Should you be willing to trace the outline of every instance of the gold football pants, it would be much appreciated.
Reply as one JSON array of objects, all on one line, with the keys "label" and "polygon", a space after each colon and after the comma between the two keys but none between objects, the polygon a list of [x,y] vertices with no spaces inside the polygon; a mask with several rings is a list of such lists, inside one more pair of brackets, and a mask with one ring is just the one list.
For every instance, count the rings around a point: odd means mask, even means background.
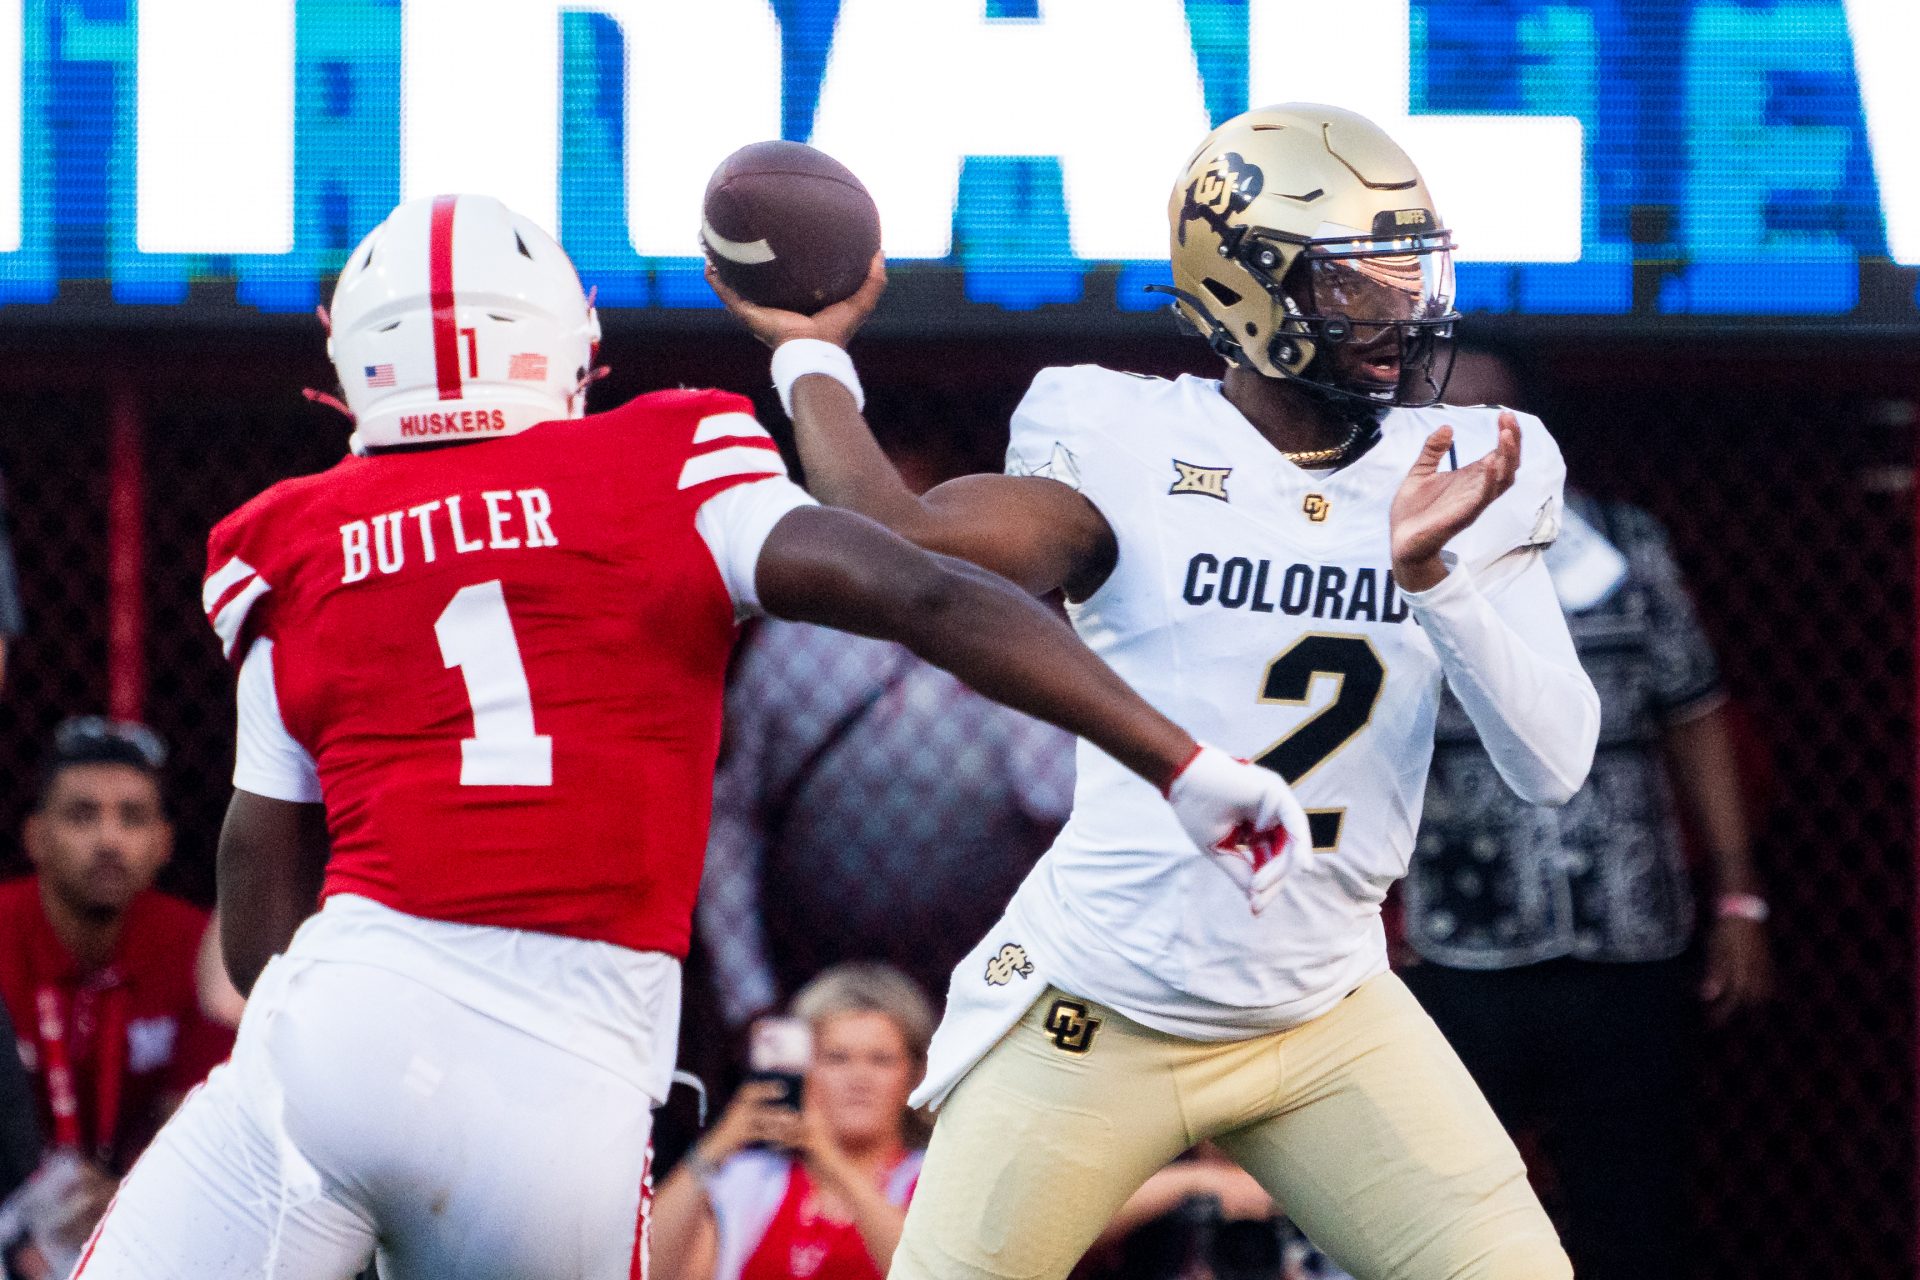
[{"label": "gold football pants", "polygon": [[942,1108],[889,1280],[1052,1280],[1066,1276],[1111,1217],[1148,1176],[1200,1141],[1212,1138],[1264,1186],[1317,1245],[1360,1280],[1570,1280],[1571,1270],[1514,1146],[1447,1042],[1397,976],[1373,978],[1325,1015],[1294,1028],[1243,1041],[1201,1042],[1156,1032],[1100,1006],[1049,990],[961,1082]]}]

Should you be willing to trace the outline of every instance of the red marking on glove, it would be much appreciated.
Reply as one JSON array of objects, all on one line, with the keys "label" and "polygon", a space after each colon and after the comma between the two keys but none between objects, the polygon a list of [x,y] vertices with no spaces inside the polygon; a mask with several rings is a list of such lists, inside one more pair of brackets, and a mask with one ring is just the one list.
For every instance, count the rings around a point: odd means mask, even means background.
[{"label": "red marking on glove", "polygon": [[1243,821],[1215,846],[1219,851],[1225,853],[1245,853],[1254,871],[1258,872],[1283,853],[1290,838],[1284,828],[1278,826],[1262,830],[1255,829],[1250,823]]}]

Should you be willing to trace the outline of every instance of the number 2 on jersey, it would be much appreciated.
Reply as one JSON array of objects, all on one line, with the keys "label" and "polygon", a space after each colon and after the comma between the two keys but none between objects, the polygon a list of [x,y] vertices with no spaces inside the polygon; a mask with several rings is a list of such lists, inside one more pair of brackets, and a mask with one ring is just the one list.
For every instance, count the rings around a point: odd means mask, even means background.
[{"label": "number 2 on jersey", "polygon": [[531,692],[500,579],[461,588],[434,624],[445,667],[461,669],[474,720],[474,736],[461,741],[462,763],[460,781],[463,786],[552,786],[552,738],[535,732]]},{"label": "number 2 on jersey", "polygon": [[[1370,721],[1384,686],[1385,668],[1373,646],[1364,636],[1307,634],[1270,663],[1263,680],[1260,703],[1305,706],[1316,675],[1334,676],[1339,682],[1333,701],[1259,756],[1255,762],[1280,774],[1292,786],[1346,746]],[[1307,810],[1314,850],[1325,852],[1337,847],[1346,809]]]}]

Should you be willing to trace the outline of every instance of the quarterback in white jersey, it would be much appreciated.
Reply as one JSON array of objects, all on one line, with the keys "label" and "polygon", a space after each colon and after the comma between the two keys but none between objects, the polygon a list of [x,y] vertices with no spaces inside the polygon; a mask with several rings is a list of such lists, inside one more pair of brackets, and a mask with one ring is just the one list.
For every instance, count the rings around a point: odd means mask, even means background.
[{"label": "quarterback in white jersey", "polygon": [[808,319],[727,301],[775,351],[775,370],[816,495],[861,510],[925,546],[980,563],[1040,593],[1063,588],[1079,635],[1160,711],[1285,777],[1308,814],[1312,851],[1242,886],[1205,870],[1150,786],[1083,745],[1073,817],[993,930],[957,970],[918,1100],[942,1111],[894,1267],[894,1277],[1063,1277],[1113,1210],[1157,1166],[1202,1139],[1214,1139],[1260,1180],[1316,1242],[1360,1280],[1569,1276],[1570,1269],[1511,1144],[1449,1047],[1388,968],[1380,904],[1414,847],[1443,679],[1456,691],[1512,789],[1534,803],[1562,804],[1583,784],[1598,733],[1598,698],[1578,663],[1540,552],[1558,532],[1564,464],[1539,422],[1495,408],[1440,408],[1453,328],[1451,241],[1411,160],[1371,122],[1336,108],[1296,104],[1246,113],[1206,138],[1178,182],[1169,207],[1176,307],[1228,364],[1224,379],[1156,380],[1090,366],[1043,370],[1014,416],[1006,476],[966,478],[916,498],[901,485],[867,433],[844,340],[878,297],[882,271],[852,301]]}]

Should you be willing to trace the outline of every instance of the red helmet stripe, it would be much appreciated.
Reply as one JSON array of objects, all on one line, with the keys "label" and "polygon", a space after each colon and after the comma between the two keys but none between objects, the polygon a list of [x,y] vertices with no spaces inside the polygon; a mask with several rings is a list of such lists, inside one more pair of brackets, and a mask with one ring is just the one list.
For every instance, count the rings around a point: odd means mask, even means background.
[{"label": "red helmet stripe", "polygon": [[431,215],[429,261],[434,351],[439,393],[441,400],[460,399],[462,394],[452,268],[453,226],[457,197],[453,195],[435,196]]}]

